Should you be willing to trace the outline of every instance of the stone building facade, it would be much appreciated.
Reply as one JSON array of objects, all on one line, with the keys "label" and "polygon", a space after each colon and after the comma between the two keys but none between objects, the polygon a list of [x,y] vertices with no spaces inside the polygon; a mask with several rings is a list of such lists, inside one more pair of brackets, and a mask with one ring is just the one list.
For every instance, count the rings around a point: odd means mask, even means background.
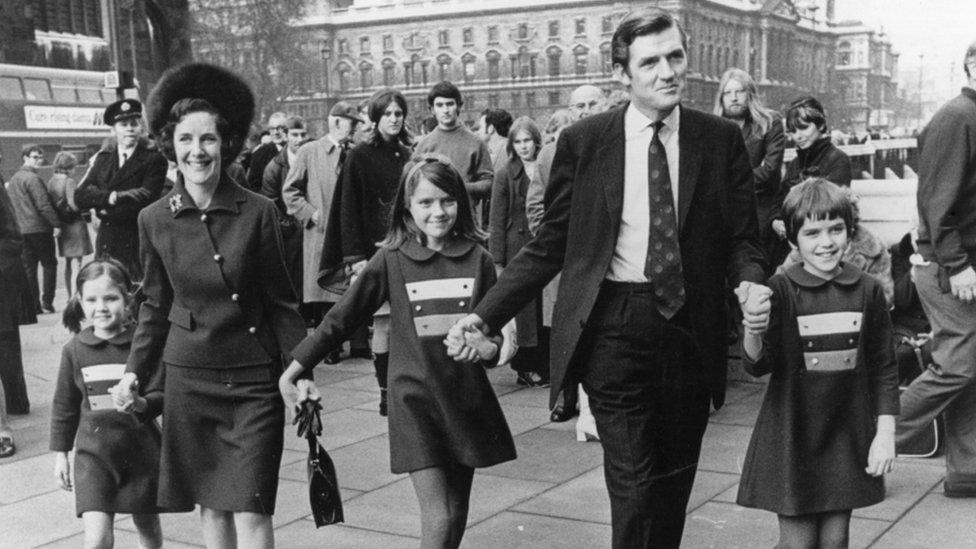
[{"label": "stone building facade", "polygon": [[855,21],[839,23],[835,28],[837,39],[834,89],[838,99],[834,127],[859,133],[878,128],[886,128],[897,124],[894,114],[901,101],[897,92],[898,54],[893,51],[892,45],[883,31],[877,32]]},{"label": "stone building facade", "polygon": [[321,3],[297,25],[296,34],[308,55],[317,60],[285,103],[287,109],[311,119],[314,127],[322,127],[330,105],[340,99],[358,103],[386,85],[402,90],[409,100],[409,121],[414,124],[427,115],[426,94],[431,85],[443,79],[454,81],[461,89],[466,101],[461,117],[472,122],[484,108],[496,106],[543,122],[553,110],[566,106],[571,90],[587,82],[608,91],[617,88],[610,59],[610,39],[618,23],[628,11],[655,3],[678,17],[690,36],[687,104],[710,111],[722,71],[733,66],[744,68],[757,77],[768,104],[778,109],[805,92],[829,100],[834,66],[833,0],[802,4],[788,0],[661,0],[656,2],[589,0],[357,0]]}]

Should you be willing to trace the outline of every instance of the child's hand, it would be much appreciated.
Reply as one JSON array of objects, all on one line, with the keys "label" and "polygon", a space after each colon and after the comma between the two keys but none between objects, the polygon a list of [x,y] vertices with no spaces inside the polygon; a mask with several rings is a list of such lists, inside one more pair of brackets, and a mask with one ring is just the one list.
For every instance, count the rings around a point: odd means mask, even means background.
[{"label": "child's hand", "polygon": [[873,477],[881,476],[892,471],[896,456],[895,443],[895,423],[894,416],[888,415],[878,416],[877,431],[869,450],[868,461],[866,472]]},{"label": "child's hand", "polygon": [[474,329],[464,333],[465,345],[472,349],[476,352],[475,360],[489,360],[493,359],[498,351],[498,345],[490,339],[480,330]]},{"label": "child's hand", "polygon": [[501,331],[503,337],[503,341],[497,365],[501,366],[509,363],[518,350],[517,335],[517,328],[513,319],[503,327]]},{"label": "child's hand", "polygon": [[73,488],[71,478],[71,467],[67,452],[54,452],[55,460],[54,475],[58,484],[63,490],[72,491]]},{"label": "child's hand", "polygon": [[128,413],[133,411],[138,397],[137,389],[139,384],[138,379],[134,379],[129,385],[123,386],[124,379],[116,385],[108,389],[117,412]]},{"label": "child's hand", "polygon": [[772,295],[772,290],[766,286],[743,281],[734,291],[738,299],[743,315],[743,324],[747,333],[762,335],[768,327],[771,307],[770,299]]}]

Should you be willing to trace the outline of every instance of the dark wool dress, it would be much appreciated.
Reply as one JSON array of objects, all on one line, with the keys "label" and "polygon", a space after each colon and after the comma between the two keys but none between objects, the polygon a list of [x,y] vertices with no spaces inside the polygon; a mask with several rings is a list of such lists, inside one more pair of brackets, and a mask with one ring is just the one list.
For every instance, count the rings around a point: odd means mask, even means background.
[{"label": "dark wool dress", "polygon": [[[161,510],[156,506],[160,452],[160,433],[152,419],[159,414],[162,406],[161,368],[144,393],[149,405],[145,413],[137,415],[116,412],[107,389],[117,384],[124,371],[134,329],[130,328],[108,341],[96,337],[91,328],[86,328],[64,346],[52,409],[50,450],[54,452],[67,452],[74,448],[74,488],[77,515],[90,511],[110,513],[156,513]],[[189,507],[172,510],[189,511],[194,507]]]},{"label": "dark wool dress", "polygon": [[847,263],[838,277],[828,281],[807,272],[798,264],[768,281],[774,293],[769,330],[765,336],[763,356],[756,363],[745,362],[746,369],[755,376],[771,373],[770,383],[747,451],[737,501],[740,505],[762,509],[789,516],[853,509],[882,502],[885,492],[883,478],[866,474],[869,448],[876,431],[876,416],[899,414],[898,372],[893,353],[890,321],[881,284]]},{"label": "dark wool dress", "polygon": [[479,245],[467,240],[453,242],[438,253],[410,240],[396,249],[380,249],[369,262],[359,278],[313,333],[291,353],[307,369],[317,364],[327,353],[336,348],[384,302],[389,300],[391,311],[389,386],[389,429],[392,473],[404,473],[435,466],[458,464],[474,467],[486,467],[516,458],[513,440],[499,404],[482,365],[455,362],[446,352],[443,341],[450,327],[458,320],[467,315],[496,280],[491,256]]}]

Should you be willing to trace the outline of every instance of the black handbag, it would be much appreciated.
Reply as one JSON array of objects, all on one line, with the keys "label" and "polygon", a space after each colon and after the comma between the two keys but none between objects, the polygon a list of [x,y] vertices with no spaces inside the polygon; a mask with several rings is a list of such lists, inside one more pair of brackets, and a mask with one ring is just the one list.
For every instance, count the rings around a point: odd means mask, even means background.
[{"label": "black handbag", "polygon": [[344,522],[343,508],[334,465],[332,459],[318,441],[317,436],[323,431],[320,415],[321,406],[319,402],[310,400],[303,403],[293,422],[298,425],[297,434],[308,441],[309,449],[307,464],[310,504],[316,527]]}]

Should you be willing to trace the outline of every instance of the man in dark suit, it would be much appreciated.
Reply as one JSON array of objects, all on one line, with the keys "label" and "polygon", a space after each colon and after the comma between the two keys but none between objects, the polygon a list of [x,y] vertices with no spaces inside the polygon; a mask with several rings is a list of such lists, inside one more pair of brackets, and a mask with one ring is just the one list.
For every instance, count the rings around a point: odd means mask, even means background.
[{"label": "man in dark suit", "polygon": [[114,146],[104,148],[97,153],[75,193],[75,201],[80,210],[94,208],[100,221],[96,242],[96,257],[112,257],[124,264],[133,280],[142,280],[142,270],[139,258],[139,242],[137,217],[142,208],[160,198],[168,167],[166,159],[154,149],[149,148],[142,120],[142,104],[134,99],[124,99],[107,106],[103,119],[113,130]]},{"label": "man in dark suit", "polygon": [[[751,166],[738,125],[679,105],[687,71],[686,38],[677,21],[664,11],[652,8],[626,17],[614,34],[611,50],[616,77],[630,90],[629,105],[588,117],[562,131],[559,137],[546,196],[548,207],[536,237],[507,266],[496,285],[469,316],[458,321],[447,338],[448,352],[460,360],[476,358],[477,353],[464,343],[464,332],[478,329],[497,331],[561,269],[562,277],[557,300],[553,319],[550,406],[566,377],[580,380],[588,395],[604,451],[606,480],[610,497],[614,547],[678,547],[711,402],[722,406],[726,381],[727,276],[744,302],[747,294],[765,295],[762,259],[757,243],[757,225]],[[743,312],[749,328],[767,323],[769,303],[756,297]]]},{"label": "man in dark suit", "polygon": [[285,123],[289,115],[283,112],[275,112],[269,116],[267,130],[270,136],[270,141],[261,145],[252,152],[245,183],[247,189],[260,194],[263,181],[264,172],[266,168],[272,161],[285,147],[287,143],[287,134],[288,130]]}]

